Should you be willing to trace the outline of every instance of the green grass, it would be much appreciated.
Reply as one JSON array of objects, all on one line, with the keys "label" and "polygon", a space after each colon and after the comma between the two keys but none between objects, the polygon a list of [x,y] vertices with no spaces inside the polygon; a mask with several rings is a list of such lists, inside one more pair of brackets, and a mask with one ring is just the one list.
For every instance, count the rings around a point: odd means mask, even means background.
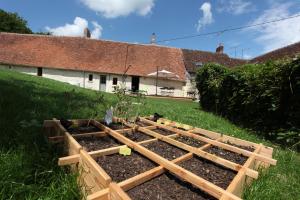
[{"label": "green grass", "polygon": [[[76,176],[70,174],[64,169],[57,166],[57,159],[59,155],[59,149],[48,144],[42,133],[42,124],[44,119],[59,118],[90,118],[93,108],[91,102],[95,103],[100,110],[105,107],[97,102],[97,92],[72,86],[47,79],[1,70],[0,71],[0,194],[0,199],[79,199],[79,190],[76,184]],[[300,157],[298,153],[280,148],[250,132],[237,126],[222,118],[200,110],[197,103],[185,101],[148,98],[147,103],[143,110],[143,114],[148,115],[157,112],[170,119],[252,141],[266,144],[274,147],[274,158],[278,160],[277,166],[270,168],[266,173],[260,174],[259,179],[252,184],[245,192],[244,199],[300,199]],[[116,100],[112,94],[105,94],[106,101],[111,103]],[[74,89],[76,89],[70,97],[65,93]]]}]

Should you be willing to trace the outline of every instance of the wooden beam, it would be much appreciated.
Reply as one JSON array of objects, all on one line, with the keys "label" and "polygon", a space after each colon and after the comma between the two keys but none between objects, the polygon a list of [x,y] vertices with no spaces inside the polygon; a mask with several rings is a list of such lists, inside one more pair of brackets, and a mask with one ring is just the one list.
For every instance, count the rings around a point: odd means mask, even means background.
[{"label": "wooden beam", "polygon": [[[243,169],[238,172],[238,173],[231,182],[229,186],[227,187],[226,191],[236,194],[237,196],[241,196],[243,191],[244,185],[246,181],[246,176],[245,178],[246,173],[244,169]],[[255,155],[251,155],[253,156],[250,156],[244,165],[245,167],[249,167],[254,164],[255,160]],[[255,153],[259,153],[263,146],[261,143],[257,148],[256,147]],[[225,196],[223,196],[219,199],[223,200],[227,200],[229,199]]]},{"label": "wooden beam", "polygon": [[[199,149],[173,139],[160,134],[150,130],[145,129],[139,126],[138,130],[139,130],[158,139],[166,142],[172,145],[190,152],[200,157],[225,167],[238,172],[243,166],[230,161],[214,155]],[[247,168],[246,170],[246,174],[251,177],[257,179],[258,175],[258,172],[252,169]]]},{"label": "wooden beam", "polygon": [[175,132],[179,134],[194,138],[195,139],[217,146],[229,151],[244,155],[244,156],[249,157],[252,155],[255,155],[255,159],[274,165],[276,165],[277,161],[277,160],[252,152],[242,149],[238,147],[233,146],[222,142],[217,141],[198,135],[191,133],[190,132],[181,130],[176,128],[170,127],[164,125],[158,124],[149,120],[142,118],[144,120],[152,124],[156,124],[161,128]]},{"label": "wooden beam", "polygon": [[115,138],[146,157],[162,166],[178,176],[183,179],[191,183],[204,191],[217,198],[219,198],[224,194],[230,198],[231,199],[236,199],[234,200],[240,199],[240,198],[232,194],[227,192],[223,189],[204,179],[185,169],[160,156],[157,154],[140,145],[125,137],[117,132],[112,130],[97,122],[95,122],[95,125],[102,129]]},{"label": "wooden beam", "polygon": [[131,200],[131,198],[122,190],[120,186],[113,182],[109,186],[110,196],[110,200]]}]

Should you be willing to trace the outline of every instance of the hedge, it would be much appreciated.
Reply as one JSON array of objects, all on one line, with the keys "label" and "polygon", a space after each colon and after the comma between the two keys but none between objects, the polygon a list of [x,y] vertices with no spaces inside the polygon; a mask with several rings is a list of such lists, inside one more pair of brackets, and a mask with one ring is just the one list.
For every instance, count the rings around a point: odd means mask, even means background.
[{"label": "hedge", "polygon": [[[288,143],[294,143],[299,142],[300,118],[300,58],[292,60],[283,60],[261,64],[248,64],[232,69],[227,68],[217,64],[207,64],[198,70],[196,78],[197,88],[199,92],[201,108],[205,110],[216,113],[244,126],[263,132],[271,139],[284,139],[289,140]],[[286,138],[281,132],[289,130]]]}]

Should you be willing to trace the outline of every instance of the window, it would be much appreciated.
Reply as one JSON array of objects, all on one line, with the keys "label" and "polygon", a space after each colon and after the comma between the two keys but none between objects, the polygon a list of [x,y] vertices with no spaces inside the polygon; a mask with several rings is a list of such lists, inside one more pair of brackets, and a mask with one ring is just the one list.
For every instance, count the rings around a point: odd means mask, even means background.
[{"label": "window", "polygon": [[195,62],[196,67],[202,67],[203,65],[203,63],[201,62]]},{"label": "window", "polygon": [[43,74],[42,70],[42,69],[43,68],[39,67],[37,69],[37,76],[42,76],[42,72]]},{"label": "window", "polygon": [[89,79],[88,77],[89,81],[93,81],[93,74],[89,74]]},{"label": "window", "polygon": [[113,77],[113,85],[117,85],[118,80],[119,79],[115,77],[114,79]]}]

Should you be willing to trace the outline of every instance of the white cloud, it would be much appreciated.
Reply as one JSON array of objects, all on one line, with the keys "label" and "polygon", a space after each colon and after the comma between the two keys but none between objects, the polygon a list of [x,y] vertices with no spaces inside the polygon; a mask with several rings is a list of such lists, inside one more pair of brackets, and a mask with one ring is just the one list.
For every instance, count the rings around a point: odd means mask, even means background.
[{"label": "white cloud", "polygon": [[[73,22],[73,24],[66,23],[64,26],[60,26],[55,28],[45,27],[45,29],[49,32],[54,35],[61,36],[83,36],[84,29],[88,27],[88,21],[85,19],[80,17],[76,17]],[[102,31],[103,29],[97,22],[93,21],[92,24],[94,28],[91,33],[91,38],[93,38],[97,39],[101,37]]]},{"label": "white cloud", "polygon": [[102,27],[102,26],[97,23],[98,22],[92,21],[92,23],[94,27],[94,28],[91,33],[91,38],[96,38],[96,39],[101,37],[103,28]]},{"label": "white cloud", "polygon": [[252,2],[244,0],[219,0],[218,5],[217,11],[222,12],[226,12],[231,13],[235,15],[237,15],[253,11],[254,9],[255,11],[254,6],[252,3]]},{"label": "white cloud", "polygon": [[80,0],[82,3],[90,9],[94,11],[107,18],[114,18],[122,16],[127,16],[130,14],[135,13],[142,16],[149,14],[154,6],[154,1],[156,0]]},{"label": "white cloud", "polygon": [[199,32],[201,29],[202,28],[207,25],[213,23],[213,16],[211,10],[211,4],[209,2],[205,2],[205,4],[204,2],[200,8],[200,11],[202,11],[203,15],[198,21],[197,26],[197,31]]},{"label": "white cloud", "polygon": [[[287,45],[300,41],[300,22],[299,18],[293,18],[291,19],[256,27],[250,29],[250,31],[254,31],[257,33],[256,42],[260,43],[264,47],[264,53]],[[296,13],[291,13],[290,10],[294,4],[291,3],[282,3],[280,4],[276,4],[271,7],[263,12],[257,19],[249,24],[256,24],[288,17],[296,14],[300,14],[300,12]]]}]

